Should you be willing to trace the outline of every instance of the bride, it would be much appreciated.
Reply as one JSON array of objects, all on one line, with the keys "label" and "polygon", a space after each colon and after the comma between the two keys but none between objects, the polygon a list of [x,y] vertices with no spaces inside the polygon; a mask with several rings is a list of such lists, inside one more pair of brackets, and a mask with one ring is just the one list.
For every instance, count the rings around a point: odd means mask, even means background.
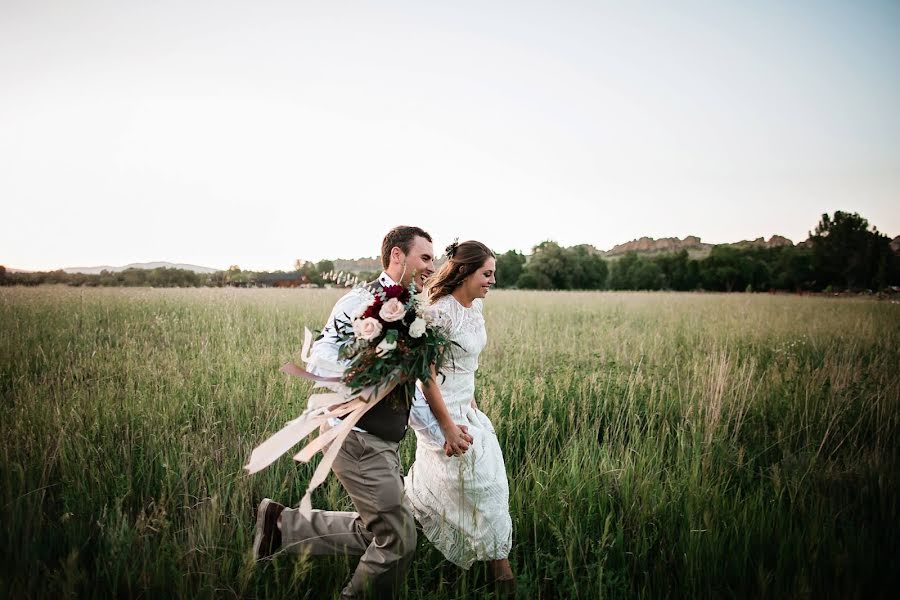
[{"label": "bride", "polygon": [[[494,578],[506,585],[513,585],[514,578],[508,559],[512,541],[512,526],[508,505],[508,485],[502,453],[491,421],[478,408],[475,398],[475,372],[478,366],[478,358],[487,341],[482,309],[483,299],[495,281],[496,258],[489,248],[477,241],[468,241],[447,247],[448,260],[429,281],[427,291],[434,321],[448,332],[452,341],[456,342],[441,376],[434,377],[417,392],[410,416],[410,423],[417,437],[416,458],[406,477],[405,493],[426,536],[448,560],[467,570],[475,561],[489,561]],[[450,418],[474,439],[467,452],[454,454],[444,441],[441,431],[453,423],[441,423]],[[448,411],[436,417],[429,407],[436,397],[442,397]]]}]

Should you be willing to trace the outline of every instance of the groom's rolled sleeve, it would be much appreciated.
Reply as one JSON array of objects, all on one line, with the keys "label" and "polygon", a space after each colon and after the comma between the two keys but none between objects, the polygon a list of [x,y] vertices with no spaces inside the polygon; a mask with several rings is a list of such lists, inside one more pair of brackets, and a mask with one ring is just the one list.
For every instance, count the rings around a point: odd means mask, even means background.
[{"label": "groom's rolled sleeve", "polygon": [[[322,330],[322,337],[313,344],[310,353],[310,359],[307,363],[307,370],[314,375],[325,377],[342,377],[349,361],[339,359],[339,352],[340,348],[334,324],[335,318],[342,320],[350,320],[359,309],[371,301],[371,294],[360,288],[354,288],[340,299],[333,308],[328,320]],[[345,397],[349,397],[353,393],[349,387],[339,382],[327,382],[320,385]],[[330,419],[329,424],[334,427],[340,424],[340,419]],[[365,431],[357,427],[354,427],[354,431]]]},{"label": "groom's rolled sleeve", "polygon": [[347,293],[335,304],[327,321],[322,330],[322,337],[313,343],[310,354],[310,360],[307,364],[308,369],[312,374],[329,377],[341,376],[346,368],[349,361],[339,359],[339,352],[340,348],[335,327],[335,319],[350,321],[356,312],[367,302],[366,293],[357,288]]}]

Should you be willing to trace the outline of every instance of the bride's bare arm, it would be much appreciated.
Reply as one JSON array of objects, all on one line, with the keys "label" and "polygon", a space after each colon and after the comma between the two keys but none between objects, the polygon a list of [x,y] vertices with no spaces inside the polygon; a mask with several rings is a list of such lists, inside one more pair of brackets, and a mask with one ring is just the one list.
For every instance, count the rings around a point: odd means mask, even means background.
[{"label": "bride's bare arm", "polygon": [[431,371],[431,378],[423,384],[423,393],[430,408],[440,426],[445,438],[445,451],[448,456],[464,453],[472,442],[472,437],[468,434],[466,425],[456,425],[446,406],[436,380],[437,375],[433,365]]}]

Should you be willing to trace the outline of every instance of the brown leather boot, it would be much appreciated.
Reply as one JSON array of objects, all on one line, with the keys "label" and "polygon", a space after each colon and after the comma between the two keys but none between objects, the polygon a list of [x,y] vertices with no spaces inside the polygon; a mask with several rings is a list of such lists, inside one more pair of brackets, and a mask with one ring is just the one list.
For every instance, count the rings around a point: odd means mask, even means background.
[{"label": "brown leather boot", "polygon": [[278,519],[285,506],[265,497],[260,504],[257,510],[256,528],[253,546],[253,555],[256,560],[270,558],[281,546],[281,532],[277,525]]}]

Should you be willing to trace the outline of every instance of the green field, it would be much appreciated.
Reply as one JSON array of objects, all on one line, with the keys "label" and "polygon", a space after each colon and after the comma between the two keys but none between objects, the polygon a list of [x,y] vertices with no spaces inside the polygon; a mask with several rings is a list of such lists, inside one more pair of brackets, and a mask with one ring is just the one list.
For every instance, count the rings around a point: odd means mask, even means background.
[{"label": "green field", "polygon": [[[478,376],[479,404],[496,425],[509,473],[515,546],[511,557],[521,598],[676,597],[886,597],[900,586],[898,486],[900,475],[900,305],[887,301],[737,294],[603,293],[493,291],[485,303],[489,339]],[[250,556],[254,506],[265,495],[289,504],[299,502],[313,468],[284,458],[254,477],[241,473],[251,448],[301,411],[311,385],[277,372],[283,362],[297,356],[304,326],[321,327],[339,290],[0,288],[0,595],[15,598],[45,597],[326,598],[337,595],[354,561],[343,558],[303,560],[289,554],[255,565]],[[482,568],[464,572],[450,566],[421,535],[406,598],[489,597],[491,588]],[[348,508],[348,500],[333,476],[313,498],[317,507]],[[409,434],[403,446],[404,465],[412,459],[415,439]]]}]

